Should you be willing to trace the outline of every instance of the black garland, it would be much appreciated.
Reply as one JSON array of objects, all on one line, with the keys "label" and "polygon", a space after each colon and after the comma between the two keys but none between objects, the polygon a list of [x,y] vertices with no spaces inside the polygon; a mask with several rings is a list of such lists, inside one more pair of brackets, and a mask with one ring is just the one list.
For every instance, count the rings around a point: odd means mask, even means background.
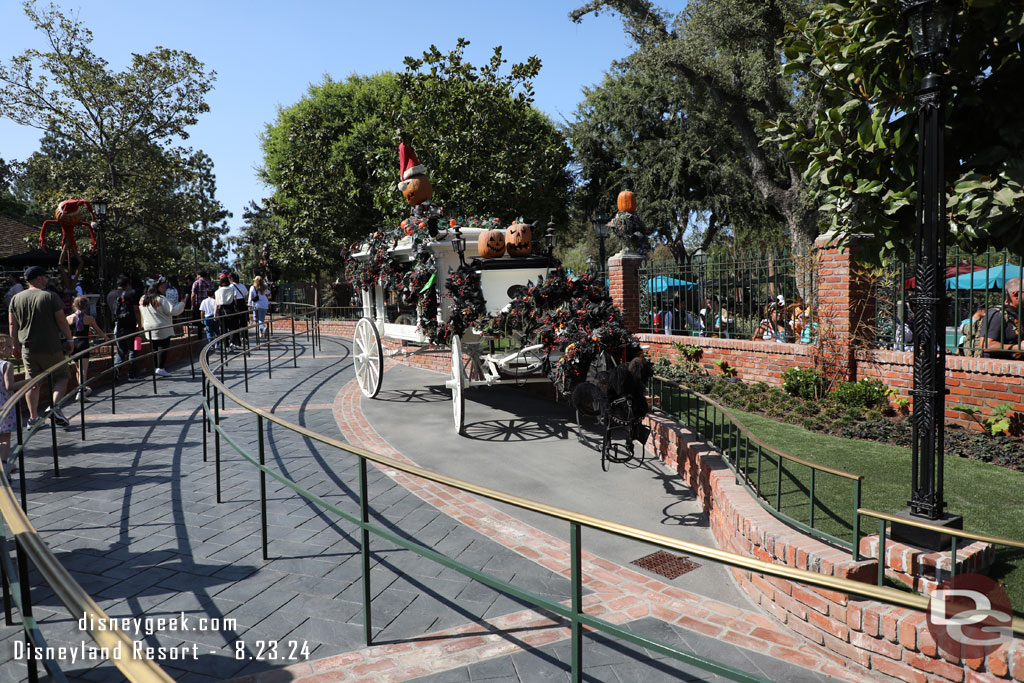
[{"label": "black garland", "polygon": [[[487,314],[481,286],[481,274],[470,264],[449,272],[444,285],[452,301],[452,309],[445,324],[437,321],[438,299],[436,286],[423,288],[436,273],[436,261],[425,245],[430,239],[425,223],[405,223],[399,226],[375,232],[363,245],[354,245],[347,254],[346,277],[354,287],[368,288],[382,280],[385,287],[397,288],[407,303],[416,302],[421,331],[432,344],[447,345],[454,334],[461,335],[473,327],[486,335],[500,337],[518,336],[524,345],[541,344],[547,353],[562,352],[550,368],[549,375],[560,393],[565,396],[586,378],[591,365],[603,352],[619,362],[626,362],[641,352],[638,340],[624,325],[621,313],[601,286],[586,273],[571,279],[562,268],[551,271],[547,278],[536,283],[528,282],[519,296],[514,297],[502,311],[492,316]],[[395,270],[389,252],[406,233],[413,237],[416,262],[412,270],[404,275]],[[621,214],[614,219],[617,228],[622,217],[623,228],[638,228],[629,242],[634,249],[643,248],[647,239],[634,214]],[[497,226],[496,219],[475,219],[477,225]],[[357,262],[351,254],[365,249],[370,256]]]}]

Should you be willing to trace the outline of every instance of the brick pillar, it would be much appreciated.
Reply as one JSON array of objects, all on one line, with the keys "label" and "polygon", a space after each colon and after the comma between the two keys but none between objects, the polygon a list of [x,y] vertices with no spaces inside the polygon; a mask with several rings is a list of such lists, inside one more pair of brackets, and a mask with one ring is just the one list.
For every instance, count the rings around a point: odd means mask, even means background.
[{"label": "brick pillar", "polygon": [[819,343],[817,353],[836,381],[854,381],[856,377],[856,350],[873,343],[874,315],[875,304],[872,279],[868,271],[856,263],[857,248],[862,238],[854,234],[843,247],[836,246],[834,233],[827,233],[816,238],[814,246],[817,257],[817,313],[819,325]]},{"label": "brick pillar", "polygon": [[625,325],[629,330],[635,333],[639,330],[640,310],[639,269],[643,261],[643,257],[639,255],[621,251],[608,259],[610,295],[615,306],[622,312]]}]

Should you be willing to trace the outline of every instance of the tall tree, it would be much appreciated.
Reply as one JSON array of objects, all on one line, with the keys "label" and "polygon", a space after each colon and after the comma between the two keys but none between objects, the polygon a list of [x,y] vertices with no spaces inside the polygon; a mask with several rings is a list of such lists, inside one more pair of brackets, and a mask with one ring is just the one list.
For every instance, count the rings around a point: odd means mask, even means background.
[{"label": "tall tree", "polygon": [[576,119],[569,127],[569,137],[583,182],[574,195],[577,210],[585,216],[614,207],[616,193],[626,189],[636,192],[645,221],[679,258],[685,251],[683,237],[687,230],[702,233],[697,246],[706,250],[722,230],[760,238],[781,235],[781,217],[768,205],[751,180],[750,166],[740,140],[732,128],[720,126],[720,117],[712,117],[689,82],[649,72],[627,60],[615,65],[599,86],[584,90],[585,98],[576,111]]},{"label": "tall tree", "polygon": [[592,0],[569,15],[577,23],[589,14],[612,10],[622,17],[626,31],[640,46],[629,62],[652,74],[683,81],[694,93],[688,100],[690,112],[729,128],[739,142],[750,170],[750,180],[770,208],[784,219],[793,248],[806,249],[818,233],[818,217],[807,199],[800,168],[788,163],[782,150],[765,135],[761,124],[785,112],[801,112],[810,104],[801,100],[790,79],[781,74],[782,57],[776,43],[783,34],[785,25],[807,15],[810,0],[689,0],[684,11],[674,15],[664,11],[648,0]]},{"label": "tall tree", "polygon": [[[786,71],[799,77],[804,90],[823,103],[823,115],[811,118],[784,113],[767,127],[774,140],[787,151],[794,165],[803,169],[803,177],[833,228],[843,234],[864,233],[873,236],[875,256],[908,259],[916,224],[916,92],[923,74],[913,59],[908,29],[897,0],[840,0],[828,3],[790,27],[784,40]],[[1024,105],[1024,0],[967,0],[957,3],[946,80],[945,195],[950,234],[962,246],[974,251],[1005,247],[1024,254],[1024,121],[1020,118]]]},{"label": "tall tree", "polygon": [[384,222],[399,222],[409,209],[397,187],[399,176],[397,148],[401,140],[411,144],[434,185],[433,204],[457,209],[464,215],[498,216],[509,222],[519,215],[564,218],[569,182],[567,167],[570,153],[562,135],[545,116],[532,107],[533,92],[529,81],[540,69],[539,59],[513,65],[505,75],[499,47],[485,67],[477,68],[462,58],[467,42],[461,39],[454,50],[444,55],[434,46],[419,59],[407,58],[404,73],[352,76],[340,83],[330,79],[311,87],[302,101],[282,110],[263,135],[264,162],[260,175],[274,190],[267,204],[280,226],[271,247],[283,270],[305,267],[307,272],[321,272],[335,265],[343,247],[365,236]]},{"label": "tall tree", "polygon": [[131,65],[123,71],[110,70],[106,61],[91,51],[92,33],[78,21],[67,17],[54,5],[39,11],[33,1],[24,2],[25,13],[46,41],[44,50],[30,49],[0,65],[0,115],[45,132],[41,150],[27,161],[26,185],[34,203],[51,210],[61,200],[71,197],[88,198],[105,195],[113,210],[108,219],[107,244],[112,264],[140,270],[158,268],[190,244],[195,224],[215,225],[229,215],[214,197],[215,184],[211,161],[205,153],[175,144],[188,138],[188,130],[208,108],[204,98],[216,77],[188,52],[159,47],[144,55],[133,54]]}]

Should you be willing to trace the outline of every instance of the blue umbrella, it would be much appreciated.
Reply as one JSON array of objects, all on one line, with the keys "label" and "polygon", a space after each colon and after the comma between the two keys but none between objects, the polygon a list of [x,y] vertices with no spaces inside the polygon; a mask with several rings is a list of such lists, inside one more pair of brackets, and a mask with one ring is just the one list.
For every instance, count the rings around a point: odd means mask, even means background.
[{"label": "blue umbrella", "polygon": [[689,289],[697,286],[696,283],[670,277],[662,275],[652,278],[648,281],[647,288],[650,293],[660,293],[670,289]]},{"label": "blue umbrella", "polygon": [[946,289],[971,290],[1000,290],[1004,288],[1006,280],[1022,276],[1022,266],[1006,264],[992,267],[986,270],[981,270],[946,279]]}]

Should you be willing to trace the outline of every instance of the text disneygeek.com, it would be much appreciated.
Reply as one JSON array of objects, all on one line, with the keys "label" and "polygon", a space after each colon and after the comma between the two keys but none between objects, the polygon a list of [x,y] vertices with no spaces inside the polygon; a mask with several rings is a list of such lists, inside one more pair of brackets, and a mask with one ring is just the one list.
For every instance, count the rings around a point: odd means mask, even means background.
[{"label": "text disneygeek.com", "polygon": [[[80,645],[36,647],[22,640],[14,640],[14,660],[44,660],[74,663],[86,661],[137,659],[147,658],[156,661],[196,659],[202,654],[233,656],[237,660],[298,661],[308,659],[311,649],[306,641],[255,640],[250,642],[239,640],[220,649],[213,649],[194,643],[186,643],[172,647],[154,647],[138,641],[119,643],[111,647],[101,647],[83,641]],[[100,618],[83,614],[77,624],[80,632],[120,630],[127,635],[152,636],[158,633],[200,631],[236,631],[236,620],[227,618],[193,617],[182,612],[173,617],[119,618],[112,617]],[[230,652],[222,652],[230,647]]]}]

